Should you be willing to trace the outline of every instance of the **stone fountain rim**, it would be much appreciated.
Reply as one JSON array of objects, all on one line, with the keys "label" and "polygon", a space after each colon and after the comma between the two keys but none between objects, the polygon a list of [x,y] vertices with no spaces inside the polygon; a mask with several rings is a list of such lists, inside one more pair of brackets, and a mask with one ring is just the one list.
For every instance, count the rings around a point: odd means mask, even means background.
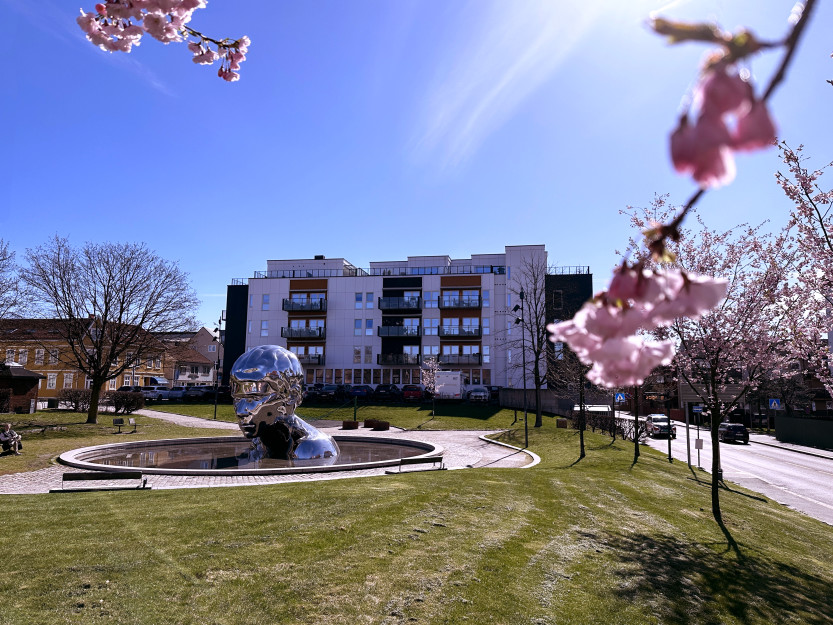
[{"label": "stone fountain rim", "polygon": [[[399,458],[379,461],[332,465],[293,467],[278,467],[258,469],[168,469],[149,467],[135,470],[147,475],[202,476],[208,475],[225,476],[277,475],[286,474],[321,473],[350,471],[379,468],[399,465]],[[88,471],[112,471],[117,467],[86,461],[82,456],[104,449],[127,449],[149,445],[162,446],[219,442],[245,441],[249,440],[242,436],[213,436],[202,437],[132,441],[91,446],[75,449],[61,454],[57,459],[60,464]],[[419,440],[376,436],[344,435],[334,435],[336,442],[344,441],[375,442],[419,448],[426,452],[411,457],[430,457],[442,455],[444,450],[441,446]]]}]

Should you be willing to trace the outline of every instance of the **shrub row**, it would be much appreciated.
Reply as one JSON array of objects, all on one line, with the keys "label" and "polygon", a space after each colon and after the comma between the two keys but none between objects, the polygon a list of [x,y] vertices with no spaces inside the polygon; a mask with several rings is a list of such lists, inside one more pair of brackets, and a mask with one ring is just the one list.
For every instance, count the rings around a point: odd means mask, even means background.
[{"label": "shrub row", "polygon": [[[115,414],[129,414],[144,407],[145,403],[143,395],[138,392],[106,391],[101,398],[101,405],[112,407]],[[85,412],[89,410],[91,395],[90,389],[62,389],[58,395],[59,404],[69,405],[74,412]]]}]

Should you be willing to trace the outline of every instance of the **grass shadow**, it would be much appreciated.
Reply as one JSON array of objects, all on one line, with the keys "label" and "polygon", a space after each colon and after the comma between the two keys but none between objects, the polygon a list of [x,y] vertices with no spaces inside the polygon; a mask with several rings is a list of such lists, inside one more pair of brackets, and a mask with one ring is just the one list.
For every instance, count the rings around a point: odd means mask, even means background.
[{"label": "grass shadow", "polygon": [[753,620],[771,623],[803,622],[818,625],[830,622],[831,607],[829,587],[827,581],[792,564],[759,555],[748,547],[740,558],[729,555],[728,550],[721,553],[704,544],[681,542],[678,537],[668,535],[614,534],[606,542],[615,554],[614,575],[620,579],[614,590],[625,601],[648,605],[661,623],[680,624],[695,622],[708,623],[724,623],[729,615],[738,622],[745,623]]}]

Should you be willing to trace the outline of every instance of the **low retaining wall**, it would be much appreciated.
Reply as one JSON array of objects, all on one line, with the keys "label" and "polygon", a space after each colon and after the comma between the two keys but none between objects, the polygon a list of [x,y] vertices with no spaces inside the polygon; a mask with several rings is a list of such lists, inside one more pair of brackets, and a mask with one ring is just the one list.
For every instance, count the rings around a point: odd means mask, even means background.
[{"label": "low retaining wall", "polygon": [[833,449],[833,419],[810,418],[804,417],[788,417],[780,414],[775,418],[776,439],[782,442],[786,442],[826,449]]}]

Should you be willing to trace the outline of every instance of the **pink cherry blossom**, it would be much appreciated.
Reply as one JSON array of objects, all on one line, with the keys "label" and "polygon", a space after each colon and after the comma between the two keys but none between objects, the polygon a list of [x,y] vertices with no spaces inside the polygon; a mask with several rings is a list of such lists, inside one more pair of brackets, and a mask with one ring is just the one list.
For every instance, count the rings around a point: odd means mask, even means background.
[{"label": "pink cherry blossom", "polygon": [[755,101],[748,112],[739,118],[731,146],[736,150],[743,151],[752,151],[768,147],[776,141],[776,129],[765,103],[761,101]]},{"label": "pink cherry blossom", "polygon": [[659,366],[668,364],[672,361],[675,351],[672,341],[657,341],[643,340],[639,337],[631,336],[624,338],[614,339],[606,342],[603,349],[596,353],[596,359],[587,375],[588,380],[595,384],[610,388],[637,385],[642,384],[651,371]]},{"label": "pink cherry blossom", "polygon": [[699,95],[701,99],[701,112],[706,115],[720,117],[724,115],[734,113],[738,114],[743,112],[751,105],[752,95],[752,86],[738,75],[733,67],[721,64],[720,66],[710,69],[703,77],[698,87]]}]

